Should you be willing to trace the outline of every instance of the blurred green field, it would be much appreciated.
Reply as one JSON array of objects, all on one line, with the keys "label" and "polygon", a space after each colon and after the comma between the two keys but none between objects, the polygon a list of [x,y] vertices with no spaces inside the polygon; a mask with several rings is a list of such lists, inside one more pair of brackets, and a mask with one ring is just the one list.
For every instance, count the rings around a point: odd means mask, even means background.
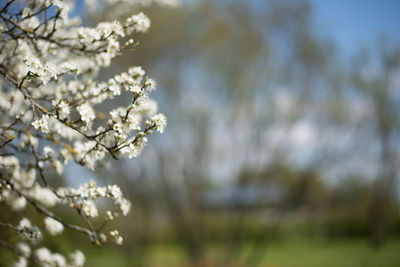
[{"label": "blurred green field", "polygon": [[[259,253],[248,254],[252,247],[251,243],[247,245],[240,250],[234,253],[234,257],[226,258],[224,245],[219,244],[215,244],[207,246],[207,252],[204,260],[195,266],[252,266],[275,267],[311,267],[315,266],[334,267],[382,267],[395,267],[400,266],[400,240],[392,240],[378,248],[373,248],[368,241],[363,239],[327,240],[295,239],[297,240],[288,240],[271,244],[257,249]],[[179,246],[170,244],[151,246],[145,251],[141,251],[139,257],[135,257],[136,252],[132,251],[107,250],[107,253],[98,253],[97,249],[88,252],[88,266],[150,266],[154,267],[163,266],[192,266]],[[250,255],[256,256],[256,259],[252,259]]]}]

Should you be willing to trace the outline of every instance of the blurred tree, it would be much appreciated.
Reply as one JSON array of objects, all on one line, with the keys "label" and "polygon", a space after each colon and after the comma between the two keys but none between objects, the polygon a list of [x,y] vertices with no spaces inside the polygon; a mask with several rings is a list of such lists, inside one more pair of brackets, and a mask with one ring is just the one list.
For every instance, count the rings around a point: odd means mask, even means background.
[{"label": "blurred tree", "polygon": [[369,101],[372,112],[372,116],[367,118],[373,123],[373,134],[378,145],[379,156],[378,160],[379,164],[376,178],[373,187],[373,194],[370,213],[371,225],[371,235],[375,244],[378,245],[387,237],[393,225],[394,216],[398,216],[398,192],[396,189],[396,177],[398,176],[399,160],[399,154],[398,150],[400,137],[400,105],[399,86],[396,80],[400,70],[400,45],[390,46],[385,40],[379,44],[378,55],[374,58],[369,57],[365,52],[358,57],[355,61],[353,74],[354,80],[354,84]]},{"label": "blurred tree", "polygon": [[[163,237],[178,242],[193,266],[205,266],[207,256],[206,246],[212,241],[220,240],[224,251],[218,261],[220,266],[234,265],[239,249],[248,243],[249,221],[254,224],[261,217],[266,217],[278,225],[288,217],[271,215],[269,207],[280,215],[300,210],[313,220],[322,210],[327,220],[338,211],[344,210],[339,220],[351,222],[351,206],[362,211],[356,213],[365,216],[365,197],[371,193],[362,186],[359,194],[356,186],[350,191],[360,197],[350,198],[332,185],[327,177],[337,176],[348,177],[355,173],[364,178],[367,168],[361,165],[370,165],[367,156],[376,141],[376,132],[370,134],[371,124],[379,117],[370,117],[371,113],[364,113],[364,102],[377,101],[375,93],[365,89],[376,85],[363,76],[363,64],[354,64],[354,75],[349,78],[347,64],[338,60],[334,44],[330,39],[316,34],[312,6],[306,1],[221,1],[196,1],[168,10],[153,7],[146,11],[152,19],[152,28],[148,34],[136,37],[147,46],[139,46],[133,56],[120,58],[114,70],[116,72],[134,62],[151,71],[162,88],[158,95],[169,119],[169,129],[158,147],[161,153],[154,153],[152,145],[144,151],[144,157],[134,166],[121,162],[121,177],[131,177],[126,188],[130,188],[135,199],[136,214],[133,219],[136,231],[130,242],[140,251]],[[268,186],[274,175],[288,192],[280,204],[261,206],[252,214],[252,208],[240,202],[246,191],[243,187],[250,184],[256,187]],[[242,265],[255,266],[265,252],[265,244],[269,242],[266,223],[260,219],[263,227]],[[217,208],[207,205],[210,190],[216,190],[218,197],[223,198],[231,204]],[[145,168],[147,159],[158,163],[149,168]],[[328,226],[328,231],[334,227],[336,216]],[[331,230],[336,233],[345,234],[352,231]],[[398,98],[390,105],[398,107]],[[137,257],[146,257],[146,253],[138,253]],[[381,115],[381,120],[387,117],[387,111]],[[393,124],[390,131],[398,131]],[[383,103],[375,106],[377,111]],[[383,203],[377,203],[376,207],[381,207]],[[396,147],[393,140],[391,149]]]}]

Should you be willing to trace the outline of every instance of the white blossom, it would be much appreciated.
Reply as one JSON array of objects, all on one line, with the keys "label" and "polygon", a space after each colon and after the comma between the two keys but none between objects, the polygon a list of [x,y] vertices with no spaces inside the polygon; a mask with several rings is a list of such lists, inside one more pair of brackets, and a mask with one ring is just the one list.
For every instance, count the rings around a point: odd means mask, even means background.
[{"label": "white blossom", "polygon": [[146,32],[149,28],[151,24],[151,23],[148,17],[141,12],[141,13],[132,16],[128,18],[125,24],[125,26],[129,27],[128,29],[128,33],[130,33],[133,31],[142,32]]},{"label": "white blossom", "polygon": [[39,129],[44,133],[49,133],[49,116],[47,115],[42,115],[42,117],[38,120],[33,121],[32,124],[33,125],[35,129]]},{"label": "white blossom", "polygon": [[38,227],[37,226],[33,226],[29,220],[30,219],[24,218],[22,218],[18,226],[19,233],[20,233],[23,239],[32,240],[36,240],[41,239],[41,233]]},{"label": "white blossom", "polygon": [[113,241],[118,245],[122,245],[123,241],[123,237],[121,236],[117,230],[112,230],[114,231],[110,231],[110,236]]},{"label": "white blossom", "polygon": [[155,89],[157,85],[156,81],[152,80],[154,79],[149,78],[147,79],[146,80],[145,85],[150,92],[154,90]]},{"label": "white blossom", "polygon": [[64,119],[68,117],[70,113],[70,109],[68,104],[64,101],[61,99],[57,100],[53,100],[52,103],[57,109],[58,111],[58,116],[61,118],[59,119]]},{"label": "white blossom", "polygon": [[24,257],[19,257],[17,262],[14,262],[14,263],[9,266],[11,267],[24,267],[28,266],[28,263],[26,258]]},{"label": "white blossom", "polygon": [[[97,221],[92,219],[98,217],[106,221],[114,220],[121,214],[126,216],[131,208],[131,202],[125,198],[119,185],[97,185],[92,180],[75,188],[54,186],[63,182],[48,179],[50,175],[62,175],[66,164],[77,164],[92,170],[104,164],[108,158],[133,158],[139,156],[154,129],[162,133],[166,124],[166,117],[161,114],[155,115],[159,105],[149,97],[156,86],[155,80],[145,77],[146,72],[139,66],[134,66],[106,80],[99,76],[103,68],[109,66],[115,57],[122,55],[126,49],[136,45],[131,33],[146,32],[151,24],[150,20],[142,11],[122,21],[101,22],[91,27],[84,26],[81,19],[70,12],[74,6],[74,0],[40,0],[33,3],[26,1],[10,1],[7,22],[0,22],[1,48],[2,73],[0,80],[0,110],[2,114],[2,137],[8,141],[1,146],[5,152],[12,151],[15,155],[0,155],[1,174],[8,179],[0,182],[0,202],[4,202],[14,211],[23,212],[28,205],[49,216],[44,218],[44,228],[52,235],[62,234],[65,223],[54,207],[69,207],[95,225]],[[83,266],[86,257],[79,250],[70,255],[70,262],[62,255],[41,247],[31,253],[31,244],[35,245],[43,238],[40,229],[27,218],[22,218],[15,229],[22,239],[30,242],[18,242],[15,247],[20,256],[12,266],[27,266],[28,261],[35,260],[39,266]],[[95,235],[88,234],[88,238],[97,243],[112,241],[119,245],[123,243],[123,237],[115,230],[107,234],[100,232]],[[106,101],[129,95],[129,103],[125,106],[113,106],[108,114],[98,110]],[[128,4],[168,2],[172,0],[116,0]],[[98,202],[110,201],[110,207],[105,214]],[[115,0],[105,0],[105,8]],[[88,6],[91,11],[93,4],[88,0]],[[90,233],[90,226],[84,231]]]},{"label": "white blossom", "polygon": [[49,189],[44,187],[42,187],[38,184],[34,185],[29,192],[30,197],[31,197],[39,202],[43,205],[47,207],[51,207],[55,206],[58,202],[59,200],[55,194]]},{"label": "white blossom", "polygon": [[24,209],[25,209],[27,202],[25,198],[23,197],[19,197],[17,198],[12,198],[7,201],[9,203],[10,203],[11,208],[15,211],[20,211]]},{"label": "white blossom", "polygon": [[47,248],[43,247],[41,247],[35,251],[35,258],[38,263],[42,266],[49,267],[66,267],[67,265],[65,257],[60,254],[56,253],[51,253]]},{"label": "white blossom", "polygon": [[84,254],[81,251],[77,250],[74,253],[70,254],[71,262],[71,266],[74,267],[79,267],[83,266],[85,262],[85,258]]},{"label": "white blossom", "polygon": [[109,220],[113,220],[114,218],[111,211],[107,211],[106,214],[106,219]]},{"label": "white blossom", "polygon": [[16,244],[16,249],[23,257],[27,258],[29,257],[31,253],[31,249],[29,245],[25,242],[20,242]]},{"label": "white blossom", "polygon": [[85,104],[80,105],[77,109],[81,117],[81,120],[87,123],[88,124],[92,122],[95,118],[96,117],[93,109],[89,103],[85,103]]},{"label": "white blossom", "polygon": [[156,130],[160,132],[161,133],[163,133],[166,125],[167,123],[167,119],[165,115],[161,113],[160,113],[156,115],[154,115],[151,119],[151,123],[154,123],[156,127]]},{"label": "white blossom", "polygon": [[91,217],[97,217],[98,215],[98,211],[96,206],[94,202],[89,200],[83,200],[81,206],[82,204],[82,210],[86,216]]},{"label": "white blossom", "polygon": [[50,217],[46,217],[44,220],[45,226],[47,231],[52,235],[57,235],[62,233],[64,228],[62,224],[58,221]]}]

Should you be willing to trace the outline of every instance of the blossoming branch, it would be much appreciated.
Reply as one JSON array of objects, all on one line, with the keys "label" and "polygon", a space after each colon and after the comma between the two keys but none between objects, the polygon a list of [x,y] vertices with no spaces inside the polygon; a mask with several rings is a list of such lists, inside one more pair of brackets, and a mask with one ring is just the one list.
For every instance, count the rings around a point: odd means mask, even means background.
[{"label": "blossoming branch", "polygon": [[[81,251],[73,252],[69,261],[63,256],[40,246],[40,240],[44,238],[42,227],[51,235],[59,235],[67,228],[83,233],[96,245],[111,241],[121,245],[123,239],[117,230],[103,232],[105,225],[119,214],[128,215],[131,205],[117,185],[98,186],[93,182],[83,184],[78,188],[54,187],[48,180],[48,173],[53,170],[62,176],[65,164],[73,161],[92,170],[102,163],[108,155],[114,159],[138,156],[154,131],[163,132],[168,119],[161,113],[157,113],[157,103],[149,97],[157,83],[147,76],[141,66],[135,66],[105,81],[98,81],[99,70],[110,66],[112,59],[138,44],[132,38],[122,43],[121,39],[138,32],[146,32],[150,26],[150,21],[143,13],[135,14],[123,21],[103,22],[93,27],[83,27],[80,18],[69,16],[75,1],[48,0],[22,1],[10,0],[0,6],[0,95],[0,111],[2,115],[0,121],[0,203],[8,204],[21,218],[18,226],[0,220],[0,227],[6,227],[20,235],[21,242],[14,244],[7,240],[0,240],[0,245],[16,253],[18,259],[13,266],[26,266],[31,259],[44,266],[83,266],[85,259]],[[51,210],[55,205],[64,205],[76,210],[86,227],[67,222]],[[128,106],[115,107],[107,115],[98,110],[98,105],[106,101],[127,94],[131,97]],[[27,204],[43,215],[43,223],[36,225],[22,215]],[[96,205],[101,198],[110,199],[116,207],[101,214]],[[103,223],[97,227],[90,219],[103,216]]]}]

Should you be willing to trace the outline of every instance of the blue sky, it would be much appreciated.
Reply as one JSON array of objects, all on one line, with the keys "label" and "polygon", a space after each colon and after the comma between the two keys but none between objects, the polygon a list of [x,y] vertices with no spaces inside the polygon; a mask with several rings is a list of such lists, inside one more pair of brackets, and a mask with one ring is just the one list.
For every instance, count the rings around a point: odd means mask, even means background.
[{"label": "blue sky", "polygon": [[[362,46],[373,47],[378,37],[383,34],[388,38],[395,41],[400,44],[400,0],[309,0],[312,4],[317,30],[326,36],[333,38],[339,47],[340,51],[347,55],[352,55]],[[185,0],[178,0],[184,4],[191,1]],[[82,7],[83,1],[79,0],[80,4],[78,10]],[[264,0],[252,0],[256,3]]]},{"label": "blue sky", "polygon": [[334,38],[338,45],[341,52],[348,54],[352,54],[362,45],[372,47],[380,35],[383,34],[391,40],[393,40],[400,44],[400,0],[309,0],[313,5],[314,14],[316,19],[318,30],[326,35]]}]

